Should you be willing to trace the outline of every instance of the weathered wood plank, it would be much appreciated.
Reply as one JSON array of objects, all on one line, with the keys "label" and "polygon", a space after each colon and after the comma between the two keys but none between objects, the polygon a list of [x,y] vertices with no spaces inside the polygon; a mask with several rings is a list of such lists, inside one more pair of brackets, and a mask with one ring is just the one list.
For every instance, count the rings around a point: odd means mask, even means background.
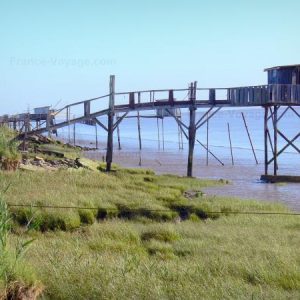
[{"label": "weathered wood plank", "polygon": [[270,183],[300,183],[300,176],[296,176],[280,175],[261,175],[261,180]]}]

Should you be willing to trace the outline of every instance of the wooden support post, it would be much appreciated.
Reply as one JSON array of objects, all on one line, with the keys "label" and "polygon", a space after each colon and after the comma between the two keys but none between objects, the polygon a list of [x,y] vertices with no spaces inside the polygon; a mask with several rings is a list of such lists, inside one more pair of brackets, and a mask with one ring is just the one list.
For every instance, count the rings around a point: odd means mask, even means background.
[{"label": "wooden support post", "polygon": [[160,151],[160,134],[159,123],[159,119],[157,116],[157,125],[158,139],[158,148]]},{"label": "wooden support post", "polygon": [[206,145],[207,143],[206,148],[207,146],[206,155],[206,164],[208,167],[209,161],[209,114],[208,112],[207,119],[206,134]]},{"label": "wooden support post", "polygon": [[233,153],[232,142],[231,137],[230,126],[228,122],[227,124],[228,130],[228,134],[229,138],[230,146],[231,155],[232,165],[234,165],[234,158]]},{"label": "wooden support post", "polygon": [[67,107],[67,115],[68,129],[68,142],[71,143],[71,135],[70,120],[70,107]]},{"label": "wooden support post", "polygon": [[98,136],[97,123],[95,123],[95,135],[96,149],[98,149]]},{"label": "wooden support post", "polygon": [[[179,125],[180,137],[180,141],[182,151],[184,149],[183,142],[183,134],[181,129]],[[180,108],[179,110],[180,112],[179,119],[181,122],[181,117],[182,117]]]},{"label": "wooden support post", "polygon": [[[118,150],[121,150],[121,144],[120,137],[120,133],[119,124],[117,127],[117,132],[118,146]],[[119,120],[119,116],[117,114],[116,120],[118,121]]]},{"label": "wooden support post", "polygon": [[90,106],[90,101],[85,101],[84,104],[84,115],[85,117],[89,117],[90,115],[90,108],[91,104]]},{"label": "wooden support post", "polygon": [[76,123],[74,123],[73,126],[73,144],[75,148],[76,145]]},{"label": "wooden support post", "polygon": [[129,107],[132,109],[136,108],[135,107],[135,93],[131,92],[130,94],[129,92]]},{"label": "wooden support post", "polygon": [[164,118],[163,116],[161,120],[162,130],[162,146],[164,152],[165,146],[164,131]]},{"label": "wooden support post", "polygon": [[[140,112],[138,110],[137,115],[137,121],[138,131],[139,147],[140,152],[142,149],[141,134],[140,116]],[[141,101],[141,95],[142,94],[138,93],[138,101],[139,105]]]},{"label": "wooden support post", "polygon": [[276,104],[274,107],[274,117],[273,115],[274,121],[274,176],[278,175],[277,174],[278,164],[277,158],[278,154],[278,130],[277,126],[278,114],[278,107]]},{"label": "wooden support post", "polygon": [[181,130],[178,124],[178,146],[180,151],[181,149],[181,138],[180,134],[181,134],[180,130]]},{"label": "wooden support post", "polygon": [[190,97],[189,101],[191,101],[191,105],[189,109],[190,111],[190,121],[189,128],[188,132],[189,132],[188,136],[189,142],[188,161],[187,170],[187,174],[188,178],[193,176],[193,159],[194,151],[196,136],[196,124],[195,120],[196,116],[196,105],[195,107],[196,93],[197,83],[195,82],[190,84]]},{"label": "wooden support post", "polygon": [[216,99],[216,90],[214,89],[209,89],[209,102],[211,105],[215,105]]},{"label": "wooden support post", "polygon": [[169,99],[168,100],[170,105],[173,106],[174,104],[174,92],[175,91],[171,90],[169,92]]},{"label": "wooden support post", "polygon": [[106,171],[109,172],[111,171],[111,167],[113,155],[113,142],[114,114],[115,94],[115,76],[111,74],[110,78],[110,82],[109,87],[110,90],[109,101],[108,124],[107,146],[106,161]]},{"label": "wooden support post", "polygon": [[265,175],[268,175],[268,140],[269,136],[268,125],[268,115],[269,111],[267,106],[265,106],[264,109],[264,159]]},{"label": "wooden support post", "polygon": [[24,128],[25,132],[23,142],[23,151],[27,151],[27,140],[28,134],[27,134],[29,130],[30,117],[29,114],[26,114],[24,121]]},{"label": "wooden support post", "polygon": [[189,147],[188,158],[187,175],[188,177],[192,177],[193,173],[193,160],[195,141],[196,135],[195,116],[196,108],[194,107],[190,107],[190,118],[189,133],[188,138],[189,136]]},{"label": "wooden support post", "polygon": [[51,138],[50,122],[50,112],[48,112],[47,115],[46,125],[48,134],[48,137]]}]

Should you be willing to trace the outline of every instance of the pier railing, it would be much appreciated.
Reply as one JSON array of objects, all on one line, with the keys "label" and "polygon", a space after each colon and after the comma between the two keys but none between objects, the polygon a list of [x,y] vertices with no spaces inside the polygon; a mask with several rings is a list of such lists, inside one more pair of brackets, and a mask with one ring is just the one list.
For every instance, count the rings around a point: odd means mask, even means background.
[{"label": "pier railing", "polygon": [[[300,85],[285,85],[273,84],[271,85],[250,86],[244,87],[222,88],[197,88],[195,103],[201,105],[226,104],[232,106],[259,106],[269,104],[287,104],[300,105]],[[190,101],[189,95],[190,91],[189,89],[167,89],[165,90],[151,90],[130,92],[116,93],[116,105],[127,106],[134,109],[140,106],[145,106],[145,104],[149,106],[157,106],[169,103],[171,105],[189,103]]]},{"label": "pier railing", "polygon": [[232,88],[228,89],[228,100],[232,106],[253,106],[270,104],[293,105],[300,105],[300,85],[290,85],[270,84],[272,85],[254,86],[250,87]]}]

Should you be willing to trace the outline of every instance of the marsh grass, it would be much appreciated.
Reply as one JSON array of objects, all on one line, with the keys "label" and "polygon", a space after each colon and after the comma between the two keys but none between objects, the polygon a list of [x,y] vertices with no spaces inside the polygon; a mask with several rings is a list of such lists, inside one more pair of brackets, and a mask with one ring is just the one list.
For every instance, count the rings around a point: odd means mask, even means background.
[{"label": "marsh grass", "polygon": [[20,299],[21,294],[30,293],[33,299],[42,292],[42,287],[37,282],[34,272],[24,261],[23,257],[28,249],[33,240],[34,239],[24,240],[20,238],[15,239],[14,243],[11,243],[11,219],[6,202],[3,200],[3,196],[0,193],[0,299]]},{"label": "marsh grass", "polygon": [[[188,219],[190,214],[194,213],[203,219],[217,217],[208,213],[212,204],[200,195],[192,200],[185,198],[183,194],[185,190],[199,189],[205,186],[217,184],[212,181],[203,181],[165,175],[157,176],[151,170],[128,169],[117,169],[111,174],[83,170],[71,172],[67,170],[62,170],[55,172],[27,172],[19,171],[14,174],[6,173],[0,173],[0,187],[10,183],[11,187],[7,194],[11,204],[29,205],[28,207],[12,207],[11,209],[14,220],[20,225],[25,226],[30,219],[31,226],[42,231],[53,230],[74,230],[82,225],[94,223],[97,219],[102,220],[114,218],[118,218],[131,220],[144,218],[155,221],[172,221],[180,215],[183,219]],[[79,207],[75,209],[64,209],[34,208],[29,206],[35,205]],[[186,214],[184,217],[185,210],[189,210]]]},{"label": "marsh grass", "polygon": [[143,224],[133,220],[109,220],[71,232],[31,233],[37,240],[32,249],[34,255],[27,258],[36,268],[40,277],[47,286],[46,298],[53,299],[125,299],[129,298],[160,299],[298,299],[300,286],[299,249],[299,231],[295,226],[299,221],[297,217],[245,216],[228,216],[214,220],[202,222],[185,221],[177,224],[172,222]]},{"label": "marsh grass", "polygon": [[[77,171],[0,173],[0,185],[12,184],[6,195],[10,203],[61,206],[95,207],[96,209],[74,209],[12,208],[15,227],[12,243],[16,245],[19,238],[19,231],[31,221],[25,235],[27,240],[36,239],[24,257],[25,262],[31,265],[38,277],[46,287],[42,299],[300,299],[300,237],[299,216],[249,215],[234,215],[230,211],[257,212],[288,212],[287,208],[279,204],[206,196],[199,192],[192,198],[184,197],[184,191],[200,191],[204,187],[221,183],[179,177],[170,175],[158,176],[147,170],[125,170],[115,166],[114,172],[110,174],[85,170]],[[224,211],[217,218],[213,211]],[[24,278],[33,273],[25,271]]]}]

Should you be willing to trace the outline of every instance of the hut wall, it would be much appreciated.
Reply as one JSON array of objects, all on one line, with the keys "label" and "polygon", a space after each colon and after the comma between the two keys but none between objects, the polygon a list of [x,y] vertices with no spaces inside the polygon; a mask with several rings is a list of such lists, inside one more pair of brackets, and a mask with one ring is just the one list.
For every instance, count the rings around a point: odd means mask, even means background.
[{"label": "hut wall", "polygon": [[273,69],[269,70],[268,73],[268,84],[300,84],[300,67],[289,67],[291,68]]}]

